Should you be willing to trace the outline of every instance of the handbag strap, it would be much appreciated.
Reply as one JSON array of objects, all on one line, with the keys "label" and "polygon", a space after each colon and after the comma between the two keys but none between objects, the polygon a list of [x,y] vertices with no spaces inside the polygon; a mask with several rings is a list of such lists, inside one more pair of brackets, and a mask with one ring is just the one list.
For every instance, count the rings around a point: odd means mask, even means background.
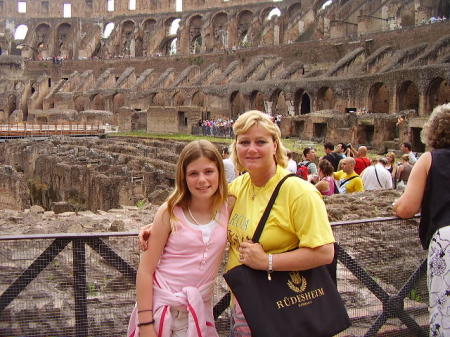
[{"label": "handbag strap", "polygon": [[273,205],[281,187],[281,186],[287,178],[292,177],[296,177],[297,175],[293,173],[291,173],[282,178],[279,182],[275,188],[269,201],[262,216],[254,233],[252,240],[253,244],[258,242],[264,228],[266,222],[268,218]]}]

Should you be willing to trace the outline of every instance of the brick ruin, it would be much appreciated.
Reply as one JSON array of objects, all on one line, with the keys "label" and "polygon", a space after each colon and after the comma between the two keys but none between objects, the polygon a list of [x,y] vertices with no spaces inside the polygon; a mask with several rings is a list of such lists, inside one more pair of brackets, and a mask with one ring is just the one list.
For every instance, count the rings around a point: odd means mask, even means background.
[{"label": "brick ruin", "polygon": [[[381,151],[397,147],[398,141],[411,141],[416,152],[425,150],[419,136],[424,122],[435,106],[449,101],[450,97],[450,20],[435,20],[450,16],[450,3],[446,0],[305,0],[301,1],[213,0],[54,0],[50,1],[0,0],[0,122],[64,123],[72,121],[117,125],[121,131],[145,129],[149,132],[191,133],[200,119],[233,119],[244,111],[254,108],[283,116],[281,127],[284,136],[312,140],[365,144]],[[406,115],[406,123],[396,126],[398,115]],[[18,31],[27,31],[19,37]]]}]

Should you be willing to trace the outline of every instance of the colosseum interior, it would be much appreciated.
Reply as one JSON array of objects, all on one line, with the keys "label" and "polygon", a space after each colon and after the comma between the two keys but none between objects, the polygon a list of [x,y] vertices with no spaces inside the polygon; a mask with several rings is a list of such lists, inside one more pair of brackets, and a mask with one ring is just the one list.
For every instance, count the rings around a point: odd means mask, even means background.
[{"label": "colosseum interior", "polygon": [[[450,101],[450,55],[450,2],[446,0],[287,0],[269,1],[247,0],[0,0],[0,125],[32,123],[40,124],[89,123],[114,126],[120,131],[143,130],[152,133],[192,133],[200,120],[233,119],[244,111],[254,108],[282,117],[281,129],[284,136],[313,141],[348,142],[367,145],[380,151],[397,147],[398,142],[409,141],[417,152],[425,151],[420,139],[420,131],[427,117],[435,106]],[[60,160],[68,165],[74,165],[73,156],[83,153],[82,159],[99,174],[107,174],[114,157],[110,152],[120,141],[91,145],[76,140],[58,141],[44,146],[22,143],[9,148],[4,143],[1,161],[20,173],[25,171],[28,182],[36,180],[39,162],[54,170],[59,179],[52,184],[41,176],[30,193],[44,205],[50,200],[65,200],[81,187],[67,180],[64,190],[64,169],[59,173],[51,164],[52,146],[61,149]],[[160,169],[161,164],[147,163],[137,155],[124,161],[121,175],[136,183],[149,171]],[[112,203],[92,202],[93,189],[77,201],[89,208],[105,208],[117,206],[119,199]],[[132,156],[134,152],[156,153],[159,148],[164,160],[166,147],[144,143],[139,150],[119,151],[120,156]],[[5,204],[17,205],[18,196],[14,194]],[[58,186],[36,196],[42,186]],[[149,196],[144,187],[137,195]],[[397,124],[399,115],[404,117],[404,122]],[[170,174],[166,173],[165,179],[170,183]],[[10,176],[7,169],[2,175]]]}]

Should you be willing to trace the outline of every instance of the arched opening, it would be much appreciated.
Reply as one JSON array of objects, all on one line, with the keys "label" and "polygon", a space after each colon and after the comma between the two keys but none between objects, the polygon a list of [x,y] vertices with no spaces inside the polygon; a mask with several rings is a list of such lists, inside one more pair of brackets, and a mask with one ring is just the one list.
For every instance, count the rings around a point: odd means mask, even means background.
[{"label": "arched opening", "polygon": [[244,48],[249,47],[251,46],[251,42],[248,35],[252,20],[253,16],[253,13],[247,10],[245,10],[240,13],[238,17],[237,36],[238,46]]},{"label": "arched opening", "polygon": [[317,110],[319,110],[334,109],[335,101],[334,92],[331,88],[327,87],[323,87],[319,89],[317,97]]},{"label": "arched opening", "polygon": [[384,83],[378,82],[373,85],[370,89],[369,94],[369,113],[389,113],[389,99],[390,95],[388,89]]},{"label": "arched opening", "polygon": [[439,0],[439,3],[438,3],[436,16],[449,18],[450,14],[450,2],[447,0]]},{"label": "arched opening", "polygon": [[213,50],[225,50],[228,46],[228,17],[226,13],[219,13],[214,17],[212,22],[213,26]]},{"label": "arched opening", "polygon": [[119,93],[115,95],[114,94],[113,101],[113,113],[118,113],[120,107],[124,106],[125,102],[125,96],[123,93]]},{"label": "arched opening", "polygon": [[419,106],[419,92],[417,86],[411,81],[406,81],[401,84],[398,93],[399,111],[414,109],[417,113]]},{"label": "arched opening", "polygon": [[201,92],[196,92],[192,97],[192,105],[197,106],[204,107],[205,105],[205,95]]},{"label": "arched opening", "polygon": [[88,109],[89,105],[89,100],[87,97],[81,96],[79,96],[74,99],[74,106],[76,111],[80,112]]},{"label": "arched opening", "polygon": [[448,103],[450,100],[450,89],[447,81],[441,78],[435,78],[430,84],[428,91],[427,109],[427,113],[430,114],[435,107],[442,104]]},{"label": "arched opening", "polygon": [[181,20],[180,18],[171,18],[167,20],[166,20],[165,24],[166,32],[166,36],[172,36],[177,35],[179,29],[179,25]]},{"label": "arched opening", "polygon": [[291,19],[298,15],[300,12],[301,8],[301,4],[300,2],[296,2],[288,8],[287,13],[288,17]]},{"label": "arched opening", "polygon": [[185,105],[185,95],[183,93],[179,92],[178,92],[174,94],[172,98],[172,105],[175,106],[181,106]]},{"label": "arched opening", "polygon": [[65,59],[72,59],[72,45],[73,41],[72,34],[72,29],[71,25],[67,23],[62,23],[64,24],[59,25],[57,31],[55,56],[59,56]]},{"label": "arched opening", "polygon": [[28,30],[28,26],[24,24],[20,24],[22,25],[17,26],[15,30],[14,37],[15,40],[24,40],[27,34]]},{"label": "arched opening", "polygon": [[156,23],[157,22],[153,19],[149,19],[144,22],[143,27],[142,47],[143,51],[143,56],[147,56],[148,55],[152,52],[151,47],[152,49],[152,43],[155,37],[156,36],[154,36],[157,30]]},{"label": "arched opening", "polygon": [[243,96],[239,91],[236,91],[231,94],[230,99],[230,118],[234,120],[241,114],[245,112],[245,104]]},{"label": "arched opening", "polygon": [[12,113],[16,110],[17,106],[17,100],[15,95],[11,94],[10,94],[7,99],[5,110],[7,117],[9,118]]},{"label": "arched opening", "polygon": [[202,17],[198,15],[193,17],[190,21],[189,28],[190,43],[190,47],[189,49],[191,54],[198,54],[201,52],[202,48],[203,41],[201,33],[202,25],[203,25],[202,18]]},{"label": "arched opening", "polygon": [[262,111],[264,112],[265,111],[264,100],[264,94],[259,91],[256,90],[252,92],[250,96],[250,101],[251,109],[256,110]]},{"label": "arched opening", "polygon": [[262,20],[263,22],[270,21],[272,18],[281,16],[281,12],[279,8],[275,7],[271,7],[263,11],[263,16]]},{"label": "arched opening", "polygon": [[153,105],[158,106],[164,106],[165,104],[165,95],[161,92],[157,92],[153,97],[153,102],[152,100]]},{"label": "arched opening", "polygon": [[111,22],[109,22],[105,27],[102,34],[102,38],[106,39],[109,38],[109,37],[114,29],[115,25],[115,23]]},{"label": "arched opening", "polygon": [[272,107],[272,113],[274,116],[278,115],[287,116],[289,113],[289,111],[284,92],[282,90],[276,89],[273,93],[271,97]]},{"label": "arched opening", "polygon": [[99,94],[98,94],[93,97],[91,104],[92,109],[97,110],[105,110],[105,105],[104,98]]},{"label": "arched opening", "polygon": [[309,96],[307,92],[303,89],[298,89],[295,94],[294,97],[294,111],[295,115],[300,115],[307,114],[311,112],[311,101]]},{"label": "arched opening", "polygon": [[44,23],[39,25],[38,25],[35,32],[35,36],[33,48],[33,59],[38,60],[44,60],[50,57],[49,52],[50,30],[50,26]]},{"label": "arched opening", "polygon": [[129,20],[127,20],[122,24],[121,31],[121,37],[119,55],[129,56],[134,57],[135,55],[135,42],[134,35],[135,25],[133,21]]}]

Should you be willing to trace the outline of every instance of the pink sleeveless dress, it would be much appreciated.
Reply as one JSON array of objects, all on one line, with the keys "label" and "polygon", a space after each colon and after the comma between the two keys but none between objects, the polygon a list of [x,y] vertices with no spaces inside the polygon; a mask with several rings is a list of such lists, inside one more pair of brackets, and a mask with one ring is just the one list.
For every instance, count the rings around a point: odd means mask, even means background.
[{"label": "pink sleeveless dress", "polygon": [[[158,337],[167,337],[171,335],[170,329],[172,320],[170,307],[185,308],[188,312],[188,337],[218,337],[214,324],[212,299],[214,283],[223,257],[227,236],[228,211],[225,203],[215,218],[215,225],[206,242],[204,236],[199,227],[192,224],[188,221],[180,207],[175,207],[174,214],[177,220],[177,230],[170,234],[154,275],[154,281],[153,310],[155,322],[155,328],[158,333]],[[137,326],[138,320],[136,307],[131,315],[127,337],[137,337],[139,328]]]}]

